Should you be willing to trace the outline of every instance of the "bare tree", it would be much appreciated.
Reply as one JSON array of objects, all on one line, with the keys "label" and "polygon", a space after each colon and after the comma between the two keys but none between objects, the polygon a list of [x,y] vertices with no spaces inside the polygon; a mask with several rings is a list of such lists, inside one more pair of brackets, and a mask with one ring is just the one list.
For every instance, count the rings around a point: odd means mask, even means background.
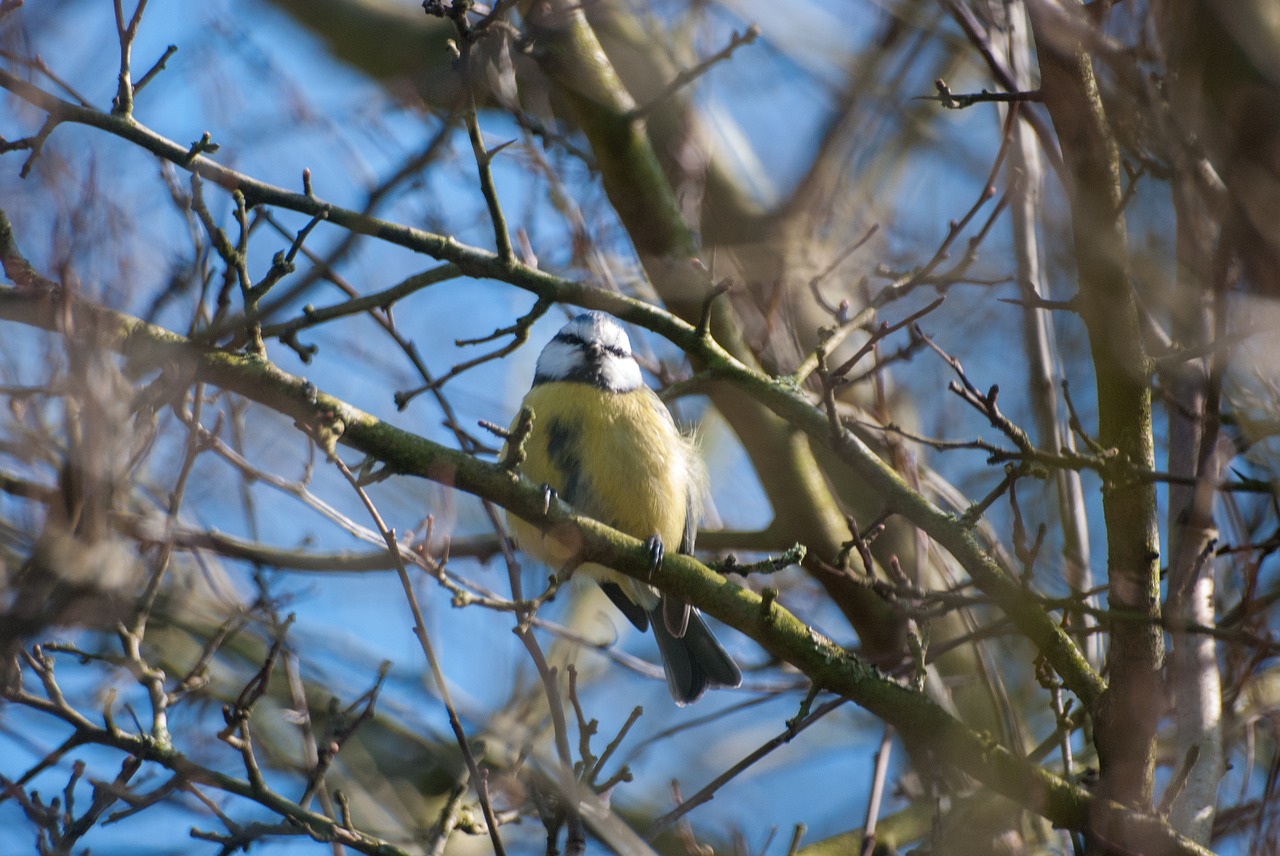
[{"label": "bare tree", "polygon": [[[473,2],[220,2],[201,7],[8,0],[0,4],[0,256],[8,285],[0,286],[0,641],[4,646],[0,842],[42,853],[248,850],[251,845],[375,853],[512,852],[988,852],[1194,853],[1275,849],[1277,841],[1273,610],[1280,511],[1275,502],[1277,228],[1280,38],[1262,2],[1079,4],[1058,0],[864,4]],[[655,571],[643,543],[586,516],[522,475],[520,450],[539,414],[516,415],[538,349],[577,306],[611,313],[628,325],[649,378],[683,422],[696,424],[712,480],[696,557],[668,552]],[[654,653],[593,590],[518,553],[505,530],[502,512],[577,535],[578,555],[650,583],[716,618],[746,681],[681,709],[667,699]]]}]

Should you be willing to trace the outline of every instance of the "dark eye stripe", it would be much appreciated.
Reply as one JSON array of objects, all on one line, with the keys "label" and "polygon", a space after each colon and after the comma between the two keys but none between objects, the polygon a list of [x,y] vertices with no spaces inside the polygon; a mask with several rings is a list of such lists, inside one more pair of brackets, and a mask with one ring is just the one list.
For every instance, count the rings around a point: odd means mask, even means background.
[{"label": "dark eye stripe", "polygon": [[[556,335],[555,339],[564,343],[577,347],[585,348],[588,342],[576,334],[563,332]],[[621,359],[627,359],[631,358],[631,354],[624,349],[617,346],[603,346],[607,352]]]}]

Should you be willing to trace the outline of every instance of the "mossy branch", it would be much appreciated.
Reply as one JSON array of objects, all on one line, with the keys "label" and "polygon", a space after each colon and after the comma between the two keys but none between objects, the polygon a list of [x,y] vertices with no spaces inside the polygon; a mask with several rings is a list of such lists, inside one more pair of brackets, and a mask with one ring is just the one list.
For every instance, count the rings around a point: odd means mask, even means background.
[{"label": "mossy branch", "polygon": [[[542,489],[515,477],[501,467],[439,445],[384,422],[259,359],[200,347],[183,337],[130,316],[80,301],[71,301],[70,312],[103,331],[106,341],[123,355],[135,371],[174,361],[186,363],[205,381],[236,392],[307,425],[322,421],[342,426],[341,442],[385,462],[393,472],[426,478],[490,500],[524,518],[553,525],[574,527],[582,536],[583,557],[653,583],[696,604],[803,671],[818,686],[847,697],[893,725],[909,739],[927,741],[943,759],[1060,826],[1084,830],[1090,822],[1090,812],[1104,811],[1116,824],[1141,826],[1148,840],[1164,842],[1169,853],[1201,854],[1207,852],[1177,835],[1162,821],[1093,799],[1088,792],[1019,757],[961,723],[927,697],[892,680],[806,625],[781,605],[731,583],[692,557],[671,555],[653,576],[643,543],[577,514],[558,500],[545,509]],[[49,296],[28,296],[0,288],[0,319],[55,330],[60,302]],[[826,428],[824,416],[796,394],[776,386],[761,398],[778,412],[795,417],[801,406]],[[948,545],[959,555],[971,548],[953,534]],[[697,333],[686,325],[677,329],[683,339]],[[963,530],[953,518],[940,522],[955,531]],[[898,478],[885,467],[877,478]],[[1007,600],[1003,582],[994,587]]]}]

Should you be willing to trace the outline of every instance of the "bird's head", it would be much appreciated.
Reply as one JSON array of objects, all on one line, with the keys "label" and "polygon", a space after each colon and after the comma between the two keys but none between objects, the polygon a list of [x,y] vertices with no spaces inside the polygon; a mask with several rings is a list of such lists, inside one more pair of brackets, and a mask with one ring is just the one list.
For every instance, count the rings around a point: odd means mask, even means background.
[{"label": "bird's head", "polygon": [[644,385],[640,370],[632,354],[628,335],[613,318],[599,311],[580,314],[563,327],[544,348],[537,361],[534,384],[561,381],[583,382],[611,392],[627,392]]}]

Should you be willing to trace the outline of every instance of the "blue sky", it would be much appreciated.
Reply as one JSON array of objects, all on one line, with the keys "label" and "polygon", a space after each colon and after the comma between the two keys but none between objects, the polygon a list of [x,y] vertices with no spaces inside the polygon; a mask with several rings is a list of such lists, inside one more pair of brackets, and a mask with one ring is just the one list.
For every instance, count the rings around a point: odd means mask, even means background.
[{"label": "blue sky", "polygon": [[[321,43],[267,4],[226,0],[197,4],[155,1],[148,12],[134,48],[135,66],[145,68],[172,43],[179,47],[168,68],[137,100],[136,118],[184,145],[208,132],[223,146],[217,160],[262,180],[301,190],[302,169],[310,169],[315,193],[338,205],[359,207],[370,189],[423,146],[440,124],[326,54]],[[700,81],[695,97],[719,116],[719,133],[744,142],[742,169],[758,171],[761,198],[785,193],[802,172],[829,110],[828,58],[872,36],[882,19],[875,4],[798,4],[788,17],[771,14],[771,3],[737,0],[715,7],[706,53],[730,30],[759,19],[774,42],[750,47]],[[68,171],[55,192],[17,178],[20,156],[0,157],[0,193],[33,263],[52,265],[68,225],[55,230],[40,213],[52,198],[94,185],[102,191],[82,201],[90,222],[75,240],[118,234],[117,248],[88,251],[80,272],[87,292],[104,294],[118,308],[139,313],[185,255],[185,225],[169,203],[160,168],[151,156],[90,129],[66,126],[56,130],[50,156]],[[847,706],[729,786],[693,816],[699,829],[739,830],[753,853],[778,829],[769,853],[783,852],[793,823],[806,823],[810,841],[859,825],[880,727],[865,714]],[[350,697],[364,690],[382,658],[394,663],[384,705],[407,722],[444,731],[444,710],[423,695],[424,667],[398,583],[392,575],[296,575],[277,579],[313,659],[303,664]],[[920,263],[981,191],[999,128],[993,109],[948,113],[928,128],[930,154],[913,162],[908,176],[885,181],[884,253],[902,263]],[[321,350],[309,366],[282,345],[270,346],[275,362],[375,415],[438,441],[453,443],[436,406],[424,395],[400,413],[387,392],[417,385],[407,361],[368,321],[303,334]],[[478,609],[453,609],[443,592],[425,585],[419,593],[463,713],[479,723],[504,702],[512,684],[533,675],[507,625]],[[666,803],[665,772],[678,768],[686,795],[782,728],[798,699],[789,696],[681,734],[633,760],[639,784],[620,790],[615,800]],[[475,352],[452,343],[503,327],[532,304],[530,296],[498,283],[462,279],[434,286],[397,306],[397,320],[436,375]],[[90,101],[106,110],[114,93],[116,58],[111,4],[62,1],[51,15],[35,1],[23,12],[35,50]],[[946,310],[924,323],[940,346],[962,354],[977,387],[999,383],[1016,402],[1024,385],[1017,308],[990,309],[985,290],[956,288]],[[460,240],[488,247],[493,241],[464,137],[423,180],[385,202],[379,216],[456,234]],[[445,388],[464,425],[509,422],[529,382],[536,352],[564,319],[555,311],[534,326],[528,346],[504,360],[486,364]],[[547,197],[547,185],[513,149],[495,161],[495,181],[512,222],[525,227],[542,265],[553,270],[570,262],[568,228]],[[662,683],[613,682],[606,674],[585,695],[609,736],[632,702],[646,707],[634,740],[742,701],[748,693],[714,693],[693,709],[674,708]],[[403,478],[369,490],[390,524],[402,532],[419,527],[428,511],[460,536],[485,531],[478,502]],[[769,515],[740,449],[717,422],[709,421],[703,442],[712,465],[715,508],[728,527],[760,526]],[[261,482],[252,488],[262,541],[319,550],[368,548]],[[944,391],[949,369],[925,354],[897,376],[916,402],[924,433],[969,437],[988,431],[981,419]],[[190,525],[243,534],[247,526],[233,470],[212,460],[199,465],[189,499]],[[367,241],[340,267],[344,277],[367,294],[436,264],[408,251]],[[149,813],[93,833],[94,852],[136,852],[141,828],[166,831],[148,844],[154,854],[185,850],[189,814]],[[291,478],[301,478],[308,461],[289,421],[259,411],[245,444],[247,456]],[[10,709],[0,721],[1,772],[19,771],[66,734]],[[930,461],[976,496],[998,481],[973,452]],[[313,492],[364,526],[368,516],[334,471],[321,467],[310,484]],[[46,339],[27,333],[0,346],[0,353],[35,381]],[[23,852],[30,835],[12,801],[0,804],[0,852]],[[986,275],[1007,275],[1007,230],[998,226],[985,246],[981,266]],[[604,224],[596,237],[618,272],[634,265],[615,225]],[[498,559],[483,567],[458,559],[455,567],[499,592],[507,578]],[[852,644],[857,640],[812,598],[806,620]],[[489,145],[520,136],[511,121],[486,113],[480,121]],[[719,633],[740,663],[761,665],[763,652],[723,627]],[[260,274],[286,242],[257,235],[249,265]],[[1077,362],[1067,369],[1087,422],[1092,375]],[[97,776],[109,779],[119,759],[110,752],[82,751]],[[962,66],[952,84],[957,92],[989,85],[974,67]],[[871,126],[852,170],[889,138],[883,128]],[[655,661],[651,639],[632,634],[621,641],[625,651]],[[30,115],[0,117],[5,137],[32,131]],[[321,253],[343,235],[322,224],[307,246]],[[210,187],[210,210],[229,228],[230,199]],[[1059,331],[1068,351],[1081,347],[1081,331],[1068,320]],[[314,845],[283,841],[262,849],[271,853],[314,852]],[[248,568],[226,563],[231,584],[248,593]],[[598,189],[587,189],[577,204],[593,213],[606,204]],[[179,302],[162,312],[161,320],[180,326],[189,305]],[[313,291],[306,299],[320,307],[343,298],[333,289]],[[59,791],[67,773],[61,768],[40,780],[45,793]],[[1057,266],[1054,288],[1069,294],[1072,271]],[[675,362],[675,351],[661,342],[648,342],[658,356]],[[793,25],[818,38],[799,51]],[[545,571],[526,567],[526,585],[535,586]],[[280,213],[285,228],[299,229],[305,220]],[[1168,238],[1150,226],[1154,244]],[[550,614],[570,608],[565,597]]]}]

